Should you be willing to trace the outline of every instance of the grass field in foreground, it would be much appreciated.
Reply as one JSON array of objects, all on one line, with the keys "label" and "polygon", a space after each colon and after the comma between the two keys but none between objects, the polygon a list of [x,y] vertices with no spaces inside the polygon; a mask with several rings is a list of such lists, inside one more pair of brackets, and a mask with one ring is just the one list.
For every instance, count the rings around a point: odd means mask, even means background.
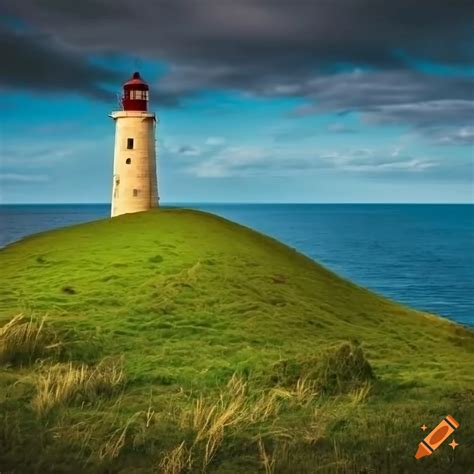
[{"label": "grass field in foreground", "polygon": [[[39,234],[0,250],[0,472],[65,472],[181,473],[188,472],[251,473],[255,472],[300,473],[326,472],[355,473],[471,472],[474,432],[474,332],[441,318],[409,309],[376,295],[341,278],[279,242],[213,215],[189,210],[166,210],[129,215]],[[454,451],[445,443],[432,456],[416,461],[413,454],[424,435],[419,427],[424,423],[431,429],[449,413],[462,424],[454,436],[461,445]]]}]

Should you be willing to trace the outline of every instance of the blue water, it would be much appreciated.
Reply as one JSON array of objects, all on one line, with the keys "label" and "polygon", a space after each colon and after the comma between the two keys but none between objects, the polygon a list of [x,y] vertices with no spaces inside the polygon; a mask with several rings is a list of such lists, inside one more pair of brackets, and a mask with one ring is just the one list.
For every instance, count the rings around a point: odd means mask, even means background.
[{"label": "blue water", "polygon": [[[361,285],[416,308],[439,314],[468,325],[474,326],[474,205],[349,205],[277,204],[261,205],[223,204],[195,204],[186,206],[209,211],[243,224],[275,237],[320,262],[329,268]],[[0,206],[0,247],[35,232],[106,217],[110,214],[108,205],[40,205],[36,206]]]}]

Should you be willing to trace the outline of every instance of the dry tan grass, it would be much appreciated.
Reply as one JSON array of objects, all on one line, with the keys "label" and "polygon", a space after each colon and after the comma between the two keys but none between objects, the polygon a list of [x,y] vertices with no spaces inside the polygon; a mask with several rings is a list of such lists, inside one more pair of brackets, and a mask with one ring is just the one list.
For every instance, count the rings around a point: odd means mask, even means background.
[{"label": "dry tan grass", "polygon": [[276,396],[301,406],[309,405],[318,395],[316,388],[316,382],[306,377],[300,377],[293,386],[289,388],[283,387],[276,387],[271,390]]},{"label": "dry tan grass", "polygon": [[192,414],[192,427],[196,433],[195,440],[195,444],[204,442],[204,457],[203,464],[205,468],[211,462],[223,440],[225,429],[231,426],[244,423],[248,415],[248,408],[246,405],[246,384],[240,378],[233,376],[229,382],[226,391],[220,394],[217,402],[212,402],[206,401],[202,398],[198,399],[194,406]]},{"label": "dry tan grass", "polygon": [[262,439],[260,437],[258,440],[258,446],[261,463],[264,469],[266,474],[273,474],[275,469],[275,465],[276,459],[275,453],[269,453],[266,449]]},{"label": "dry tan grass", "polygon": [[98,456],[101,461],[111,461],[119,456],[126,443],[127,434],[131,426],[142,413],[143,412],[137,412],[130,417],[126,422],[125,425],[119,428],[112,432],[112,433],[100,447],[98,451]]},{"label": "dry tan grass", "polygon": [[[116,402],[112,405],[103,400],[94,407],[92,412],[86,410],[82,412],[81,421],[77,422],[78,417],[73,415],[66,411],[59,412],[58,421],[49,431],[60,446],[70,449],[72,455],[81,457],[88,463],[98,463],[104,466],[120,456],[126,447],[134,449],[134,438],[138,429],[144,426],[146,415],[145,411],[139,411],[124,420],[121,416],[119,410],[120,402]],[[116,415],[111,417],[110,413]]]},{"label": "dry tan grass", "polygon": [[43,374],[39,375],[36,384],[36,394],[32,401],[32,406],[37,413],[41,415],[45,414],[50,411],[53,407],[65,404],[77,394],[78,388],[84,383],[86,376],[86,367],[75,368],[72,364],[58,364],[49,368],[49,370]]},{"label": "dry tan grass", "polygon": [[[305,379],[301,379],[289,390],[273,388],[267,390],[253,391],[246,380],[234,375],[215,397],[200,397],[181,411],[173,412],[173,418],[177,417],[184,431],[182,442],[162,455],[155,472],[167,474],[178,474],[195,469],[206,472],[218,453],[225,439],[236,435],[240,436],[249,428],[248,434],[256,443],[262,468],[267,473],[273,473],[281,454],[280,443],[290,443],[297,437],[309,442],[319,439],[321,424],[315,411],[314,426],[307,423],[296,431],[279,426],[278,419],[280,409],[287,401],[306,404],[314,394],[314,386]],[[98,393],[111,393],[113,387],[119,385],[123,377],[123,369],[110,359],[103,361],[95,367],[75,366],[71,364],[59,364],[50,367],[40,378],[42,385],[34,401],[34,408],[41,414],[48,413],[51,408],[67,404],[72,401],[94,400]],[[70,438],[71,446],[76,446],[85,453],[89,453],[94,462],[109,463],[121,456],[126,448],[137,449],[150,444],[150,430],[156,423],[150,395],[150,402],[144,410],[136,413],[125,423],[117,424],[117,417],[108,431],[99,420],[91,419],[86,423],[77,423],[71,436],[65,424],[59,431]],[[274,448],[270,449],[262,437],[273,440]],[[255,425],[270,420],[259,428]]]},{"label": "dry tan grass", "polygon": [[38,322],[31,318],[27,318],[22,313],[15,316],[0,329],[0,362],[7,363],[14,363],[31,362],[36,358],[55,348],[59,344],[54,344],[52,336],[45,333],[44,328],[44,318]]},{"label": "dry tan grass", "polygon": [[355,406],[360,404],[366,401],[371,390],[372,386],[370,382],[366,382],[361,386],[353,390],[349,393],[349,396],[351,401],[351,405]]},{"label": "dry tan grass", "polygon": [[[181,427],[192,431],[192,438],[188,445],[185,441],[166,453],[161,459],[158,472],[178,474],[198,464],[202,472],[206,471],[218,452],[226,436],[232,436],[267,420],[276,421],[283,402],[288,401],[304,405],[314,398],[314,385],[306,379],[301,379],[289,390],[277,388],[262,391],[252,392],[244,379],[234,375],[216,397],[200,397],[178,415]],[[37,384],[37,393],[32,403],[36,411],[41,415],[48,413],[54,407],[66,405],[73,401],[92,401],[100,394],[110,394],[123,382],[123,366],[112,359],[106,359],[93,368],[85,365],[75,366],[71,364],[56,364],[39,376]],[[154,423],[155,413],[150,402],[148,409],[135,414],[123,425],[115,428],[103,441],[95,436],[91,441],[92,433],[97,431],[97,426],[89,431],[86,426],[77,426],[79,439],[83,441],[93,457],[101,461],[109,462],[117,458],[126,446],[145,444],[148,434],[144,432]],[[262,466],[266,473],[272,473],[275,467],[276,451],[269,452],[261,438],[256,438]],[[278,432],[271,433],[273,439],[292,440],[295,433],[283,429],[272,423],[269,428]],[[297,433],[309,441],[319,438],[318,426]],[[139,415],[143,419],[141,423],[134,423]]]},{"label": "dry tan grass", "polygon": [[186,448],[184,440],[181,444],[164,455],[159,465],[159,474],[180,474],[183,470],[191,468],[192,464],[192,454],[190,450]]},{"label": "dry tan grass", "polygon": [[312,414],[308,418],[305,424],[300,427],[295,434],[298,438],[303,440],[309,444],[314,444],[323,438],[329,421],[333,415],[329,411],[328,407],[323,405],[322,407],[313,410]]},{"label": "dry tan grass", "polygon": [[110,395],[122,384],[124,379],[122,361],[117,362],[112,359],[105,359],[96,366],[91,368],[85,365],[75,366],[71,363],[67,364],[55,364],[39,375],[36,382],[36,394],[32,401],[32,406],[38,414],[43,415],[47,413],[54,407],[65,405],[77,398],[86,401],[93,401],[99,394]]},{"label": "dry tan grass", "polygon": [[263,392],[255,399],[249,402],[249,406],[248,421],[252,424],[262,422],[272,417],[276,417],[277,416],[281,406],[281,396],[278,392],[271,390],[272,391]]},{"label": "dry tan grass", "polygon": [[124,382],[123,358],[105,358],[94,367],[90,369],[90,373],[85,385],[85,391],[89,393],[93,397],[98,394],[111,395],[116,392],[117,388]]},{"label": "dry tan grass", "polygon": [[99,449],[99,459],[104,460],[111,460],[117,457],[122,449],[125,445],[126,436],[128,428],[128,424],[125,427],[117,430],[112,433],[112,434]]},{"label": "dry tan grass", "polygon": [[247,384],[243,379],[234,374],[225,388],[216,399],[206,399],[201,397],[194,402],[191,409],[181,413],[181,425],[192,429],[195,434],[191,450],[199,446],[203,447],[203,470],[207,467],[214,457],[223,441],[226,432],[237,431],[258,423],[278,414],[280,406],[280,396],[277,392],[271,391],[262,392],[250,396]]},{"label": "dry tan grass", "polygon": [[303,405],[310,403],[317,396],[317,392],[315,388],[315,382],[305,377],[300,377],[297,381],[295,386],[292,392],[294,398],[298,404]]}]

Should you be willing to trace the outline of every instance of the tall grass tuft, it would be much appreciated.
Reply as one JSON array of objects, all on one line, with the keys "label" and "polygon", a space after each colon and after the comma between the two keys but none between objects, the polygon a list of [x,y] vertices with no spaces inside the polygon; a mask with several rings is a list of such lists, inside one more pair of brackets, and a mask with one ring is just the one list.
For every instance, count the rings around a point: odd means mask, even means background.
[{"label": "tall grass tuft", "polygon": [[50,367],[38,376],[36,383],[36,394],[32,401],[32,408],[40,415],[44,415],[55,407],[66,405],[74,400],[87,401],[93,402],[97,396],[103,395],[108,396],[112,395],[123,382],[124,378],[122,361],[117,362],[112,359],[106,359],[93,368],[89,367],[84,364],[75,367],[72,363],[66,364],[57,364]]},{"label": "tall grass tuft", "polygon": [[64,364],[58,364],[49,368],[47,372],[38,376],[36,383],[36,394],[32,401],[32,407],[38,414],[43,415],[50,411],[53,407],[65,404],[71,400],[77,392],[79,386],[84,382],[86,370],[85,365],[75,369],[72,364],[62,365]]},{"label": "tall grass tuft", "polygon": [[270,393],[272,393],[279,398],[287,400],[290,403],[303,407],[309,404],[318,396],[318,392],[316,388],[316,382],[308,377],[303,375],[302,377],[298,378],[292,386],[288,387],[278,386],[272,389]]},{"label": "tall grass tuft", "polygon": [[368,397],[371,390],[372,386],[370,382],[367,382],[357,387],[349,393],[349,394],[351,405],[356,406],[366,401]]},{"label": "tall grass tuft", "polygon": [[302,377],[298,379],[292,392],[293,397],[296,399],[297,403],[301,405],[305,405],[311,402],[317,394],[315,387],[315,382],[306,377]]},{"label": "tall grass tuft", "polygon": [[195,443],[204,442],[204,456],[203,467],[207,467],[215,455],[223,440],[225,429],[232,426],[243,423],[248,417],[248,408],[246,405],[246,383],[240,378],[234,375],[227,385],[227,390],[221,393],[217,402],[207,402],[202,398],[198,399],[194,406],[192,417],[192,426],[196,432]]},{"label": "tall grass tuft", "polygon": [[54,335],[44,330],[44,318],[38,322],[31,318],[27,318],[22,313],[15,316],[0,329],[0,363],[10,363],[16,365],[24,363],[30,363],[58,347],[54,340]]},{"label": "tall grass tuft", "polygon": [[84,388],[91,398],[98,395],[112,396],[124,382],[123,358],[103,358],[96,366],[91,368],[89,375]]},{"label": "tall grass tuft", "polygon": [[160,463],[159,468],[159,474],[179,474],[186,470],[191,469],[192,463],[192,455],[191,451],[186,448],[184,440],[180,445],[165,454]]},{"label": "tall grass tuft", "polygon": [[266,474],[273,474],[275,469],[275,464],[276,458],[275,453],[269,453],[266,449],[262,439],[260,437],[258,440],[258,446],[261,463],[264,469]]},{"label": "tall grass tuft", "polygon": [[111,461],[119,456],[126,443],[127,434],[131,426],[142,413],[141,412],[137,412],[130,417],[125,424],[125,425],[115,430],[106,440],[101,446],[98,453],[98,456],[101,461]]},{"label": "tall grass tuft", "polygon": [[279,410],[281,395],[275,391],[259,392],[253,394],[249,393],[247,382],[234,374],[217,398],[207,399],[201,397],[194,402],[191,409],[181,413],[181,425],[190,428],[194,433],[194,442],[190,450],[202,448],[203,470],[211,463],[224,439],[226,432],[236,432],[266,420],[271,417],[276,416]]},{"label": "tall grass tuft", "polygon": [[345,342],[327,351],[322,357],[318,383],[320,390],[328,394],[334,394],[346,392],[359,386],[364,385],[369,382],[374,378],[373,370],[358,342]]},{"label": "tall grass tuft", "polygon": [[274,365],[271,373],[270,382],[279,389],[292,387],[291,391],[303,398],[307,398],[305,394],[313,390],[321,394],[330,395],[345,393],[364,385],[375,378],[373,370],[358,342],[344,342],[331,347],[321,354],[308,356],[304,358],[281,360]]}]

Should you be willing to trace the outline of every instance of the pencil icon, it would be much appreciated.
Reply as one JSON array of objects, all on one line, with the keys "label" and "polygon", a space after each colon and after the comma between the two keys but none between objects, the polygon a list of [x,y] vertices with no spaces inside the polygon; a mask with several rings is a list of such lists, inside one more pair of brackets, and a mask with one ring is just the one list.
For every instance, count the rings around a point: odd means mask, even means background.
[{"label": "pencil icon", "polygon": [[459,424],[452,416],[448,415],[420,442],[418,449],[415,455],[416,459],[431,455],[459,426]]}]

